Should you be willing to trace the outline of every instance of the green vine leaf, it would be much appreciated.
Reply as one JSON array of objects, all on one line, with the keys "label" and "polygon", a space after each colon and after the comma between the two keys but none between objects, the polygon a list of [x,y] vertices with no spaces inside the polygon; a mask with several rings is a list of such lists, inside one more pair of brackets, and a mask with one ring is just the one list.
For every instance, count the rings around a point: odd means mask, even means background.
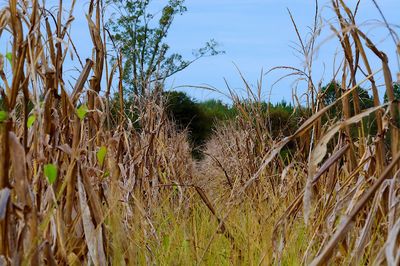
[{"label": "green vine leaf", "polygon": [[35,115],[31,115],[31,117],[30,115],[27,121],[27,127],[30,128],[31,128],[33,124],[36,120],[36,116]]},{"label": "green vine leaf", "polygon": [[44,167],[44,173],[47,178],[49,183],[53,185],[57,178],[57,174],[58,172],[57,167],[53,164],[46,164]]},{"label": "green vine leaf", "polygon": [[7,54],[6,52],[6,57],[12,66],[12,54],[13,53],[9,52]]},{"label": "green vine leaf", "polygon": [[0,111],[0,123],[8,119],[8,113],[4,111]]},{"label": "green vine leaf", "polygon": [[87,114],[88,112],[88,108],[86,104],[82,105],[77,109],[77,114],[80,120],[83,120]]},{"label": "green vine leaf", "polygon": [[96,155],[97,157],[98,162],[101,167],[103,166],[105,157],[107,153],[107,148],[104,146],[102,146],[98,151]]}]

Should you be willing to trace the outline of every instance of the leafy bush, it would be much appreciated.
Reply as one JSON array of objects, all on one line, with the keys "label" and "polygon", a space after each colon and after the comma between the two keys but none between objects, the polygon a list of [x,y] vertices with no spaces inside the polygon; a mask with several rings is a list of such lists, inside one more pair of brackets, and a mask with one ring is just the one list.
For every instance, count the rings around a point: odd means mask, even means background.
[{"label": "leafy bush", "polygon": [[206,114],[199,104],[194,101],[188,96],[183,92],[172,91],[168,92],[165,92],[166,102],[166,110],[168,115],[171,120],[173,120],[180,129],[187,129],[189,133],[189,139],[193,149],[193,155],[199,158],[200,154],[197,149],[206,142],[207,137],[211,134],[212,130],[212,126],[213,122],[211,117]]},{"label": "leafy bush", "polygon": [[[204,144],[211,135],[217,124],[234,119],[239,114],[238,105],[230,106],[219,100],[213,99],[198,103],[193,100],[183,92],[170,91],[165,93],[167,104],[166,108],[170,118],[181,128],[187,128],[189,131],[189,138],[194,148],[196,148]],[[294,133],[297,123],[297,118],[294,112],[294,107],[284,101],[276,104],[268,104],[264,102],[260,103],[260,109],[263,114],[268,120],[271,136],[275,138],[283,134]],[[247,106],[250,111],[252,103],[245,103],[241,106]]]},{"label": "leafy bush", "polygon": [[199,103],[200,108],[204,111],[207,116],[217,121],[223,121],[228,119],[232,119],[236,114],[237,112],[232,108],[226,104],[225,104],[220,100],[210,99],[212,100],[207,100]]}]

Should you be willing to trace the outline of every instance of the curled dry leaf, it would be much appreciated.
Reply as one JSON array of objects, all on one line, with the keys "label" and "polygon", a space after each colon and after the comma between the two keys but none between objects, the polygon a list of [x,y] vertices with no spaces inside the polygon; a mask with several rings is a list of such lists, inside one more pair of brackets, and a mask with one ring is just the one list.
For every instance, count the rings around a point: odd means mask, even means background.
[{"label": "curled dry leaf", "polygon": [[94,265],[107,265],[106,257],[104,252],[104,248],[102,228],[101,223],[96,228],[92,221],[92,217],[87,198],[85,188],[82,182],[81,174],[78,174],[78,178],[77,182],[80,207],[82,216],[83,227],[84,227],[85,238],[89,253]]}]

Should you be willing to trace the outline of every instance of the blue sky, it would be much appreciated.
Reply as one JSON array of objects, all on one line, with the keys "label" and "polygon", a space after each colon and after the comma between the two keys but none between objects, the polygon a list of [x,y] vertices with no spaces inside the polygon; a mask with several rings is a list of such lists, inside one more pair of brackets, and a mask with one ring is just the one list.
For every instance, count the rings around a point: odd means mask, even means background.
[{"label": "blue sky", "polygon": [[[302,60],[291,46],[298,42],[287,9],[290,9],[297,23],[302,37],[306,36],[309,31],[308,27],[312,25],[314,17],[314,1],[308,0],[290,0],[283,1],[261,0],[201,0],[187,1],[188,11],[184,16],[177,18],[169,36],[169,41],[174,50],[186,54],[190,54],[191,49],[198,46],[207,39],[214,38],[221,43],[226,54],[211,58],[205,58],[175,76],[170,82],[171,86],[179,86],[185,84],[209,84],[221,90],[226,91],[223,78],[227,79],[231,87],[240,90],[243,86],[234,64],[235,62],[250,84],[256,85],[262,68],[265,72],[272,67],[282,65],[302,67]],[[361,28],[369,32],[370,38],[379,44],[379,48],[387,52],[391,60],[392,71],[396,73],[399,69],[397,64],[394,43],[387,35],[387,31],[379,22],[370,20],[381,18],[370,0],[362,0],[359,12],[359,18],[358,22]],[[317,43],[320,47],[314,67],[314,78],[317,83],[322,77],[326,81],[331,80],[333,60],[338,44],[337,38],[332,36],[332,31],[325,25]],[[291,100],[292,89],[294,78],[283,81],[274,86],[271,92],[271,101],[275,102],[283,99]],[[399,13],[400,1],[380,0],[379,4],[388,21],[395,24],[400,24]],[[269,95],[272,84],[287,72],[278,71],[264,77],[263,95],[266,100]],[[323,24],[327,24],[334,16],[330,7],[325,1],[320,1],[320,9],[324,19]],[[190,93],[199,99],[218,96],[207,91],[190,89]],[[374,69],[380,69],[379,61],[374,60],[373,65]],[[304,84],[300,84],[298,90],[299,95],[303,90]]]},{"label": "blue sky", "polygon": [[[240,93],[244,86],[235,65],[237,65],[250,84],[256,85],[262,69],[266,71],[273,67],[282,65],[302,68],[302,60],[292,47],[298,43],[287,9],[290,9],[297,23],[302,37],[306,37],[314,18],[314,0],[186,0],[187,12],[182,16],[177,16],[171,29],[167,41],[171,47],[171,51],[180,53],[190,58],[193,49],[199,48],[207,41],[213,38],[221,44],[221,48],[227,54],[201,59],[183,71],[170,78],[166,84],[168,89],[172,89],[186,85],[210,85],[226,93],[225,77],[231,87]],[[333,21],[334,15],[330,7],[330,1],[321,0],[319,3],[324,25],[321,35],[317,41],[318,50],[314,64],[313,77],[317,82],[323,78],[323,84],[329,82],[332,76],[335,54],[340,45],[337,38],[333,36],[328,24]],[[393,42],[388,36],[388,32],[380,21],[380,17],[371,0],[361,0],[359,15],[357,23],[379,47],[389,55],[391,68],[394,78],[399,69],[396,59],[395,46]],[[91,50],[92,44],[88,30],[85,15],[87,11],[89,0],[78,0],[74,12],[75,20],[72,25],[71,34],[81,58],[91,57]],[[294,84],[294,78],[282,80],[271,89],[271,85],[281,77],[289,72],[277,71],[263,77],[263,99],[267,101],[270,95],[272,103],[284,99],[290,102]],[[400,0],[378,0],[379,4],[389,23],[396,24],[395,30],[399,32],[400,19],[399,15],[400,5]],[[217,98],[230,102],[227,98],[217,93],[199,89],[182,89],[198,100]],[[79,66],[76,59],[66,65],[64,69],[73,76],[77,76],[79,72]],[[52,10],[56,12],[58,0],[46,0],[47,7],[53,6]],[[297,94],[301,95],[307,85],[300,83],[297,87]],[[372,67],[376,70],[380,68],[380,63],[376,60],[372,60]],[[160,10],[165,0],[153,0],[155,6],[159,5]],[[71,0],[64,0],[64,8],[68,8]],[[348,0],[349,5],[354,5],[355,0]],[[378,83],[383,81],[378,75]],[[2,5],[7,2],[2,1]]]}]

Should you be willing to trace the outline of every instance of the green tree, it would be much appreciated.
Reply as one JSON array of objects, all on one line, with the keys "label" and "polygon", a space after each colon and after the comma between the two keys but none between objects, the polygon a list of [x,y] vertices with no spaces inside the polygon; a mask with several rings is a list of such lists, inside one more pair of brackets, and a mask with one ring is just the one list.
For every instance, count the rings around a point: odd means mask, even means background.
[{"label": "green tree", "polygon": [[271,133],[274,138],[278,137],[278,136],[282,135],[286,136],[294,133],[298,129],[297,117],[291,104],[289,104],[283,100],[283,101],[279,102],[275,104],[269,104],[269,122],[271,126]]},{"label": "green tree", "polygon": [[[341,85],[335,82],[331,82],[322,88],[323,98],[323,102],[325,106],[329,105],[336,101],[342,94]],[[357,93],[359,98],[361,110],[369,108],[374,106],[372,97],[368,93],[368,91],[358,86]],[[332,110],[328,114],[335,116],[340,116],[342,108],[341,109],[340,103],[330,109]],[[354,114],[353,94],[350,94],[349,97],[350,109],[353,116]]]},{"label": "green tree", "polygon": [[[393,85],[393,89],[395,101],[398,107],[396,109],[398,113],[400,109],[400,83],[396,82],[394,82]],[[388,97],[385,91],[384,98],[384,102],[387,103],[388,101]],[[397,113],[398,122],[397,120],[397,124],[399,127],[400,123],[400,115],[398,114]]]},{"label": "green tree", "polygon": [[167,100],[167,104],[166,108],[169,118],[175,122],[179,128],[188,130],[188,136],[193,149],[193,154],[195,158],[201,158],[201,153],[200,148],[205,142],[212,132],[213,119],[205,113],[199,104],[194,101],[188,96],[184,92],[170,91],[164,93]]},{"label": "green tree", "polygon": [[[396,101],[400,101],[400,83],[395,82],[394,84],[393,82],[393,86],[394,96]],[[388,102],[388,97],[385,91],[384,97],[384,101],[385,103]]]},{"label": "green tree", "polygon": [[[341,86],[337,83],[333,82],[322,88],[324,105],[328,105],[332,103],[338,99],[342,94]],[[361,110],[370,108],[374,106],[373,98],[368,94],[368,91],[360,87],[357,87],[357,93],[359,100]],[[374,112],[368,116],[362,119],[363,126],[367,133],[371,135],[375,135],[377,130],[375,114]],[[340,118],[342,115],[342,107],[341,103],[338,103],[327,112],[330,118]],[[349,97],[350,111],[351,115],[355,115],[354,108],[354,103],[353,94],[350,94]],[[358,127],[351,127],[351,135],[355,138],[358,134]]]},{"label": "green tree", "polygon": [[[181,15],[187,10],[184,4],[184,0],[166,0],[161,12],[157,10],[152,0],[108,0],[107,2],[115,7],[117,11],[108,22],[108,27],[111,32],[112,39],[117,49],[122,53],[124,69],[123,74],[124,86],[128,91],[138,95],[143,95],[149,84],[161,81],[184,69],[197,60],[206,56],[213,56],[224,52],[217,50],[218,43],[213,40],[208,41],[205,46],[193,52],[193,58],[189,59],[185,59],[181,54],[175,53],[170,53],[170,47],[165,41],[171,26],[176,15]],[[162,86],[155,86],[159,88]]]},{"label": "green tree", "polygon": [[211,99],[199,103],[200,108],[204,111],[203,112],[215,122],[218,121],[222,121],[226,120],[231,119],[235,116],[236,112],[236,111],[226,104],[225,104],[220,100]]}]

